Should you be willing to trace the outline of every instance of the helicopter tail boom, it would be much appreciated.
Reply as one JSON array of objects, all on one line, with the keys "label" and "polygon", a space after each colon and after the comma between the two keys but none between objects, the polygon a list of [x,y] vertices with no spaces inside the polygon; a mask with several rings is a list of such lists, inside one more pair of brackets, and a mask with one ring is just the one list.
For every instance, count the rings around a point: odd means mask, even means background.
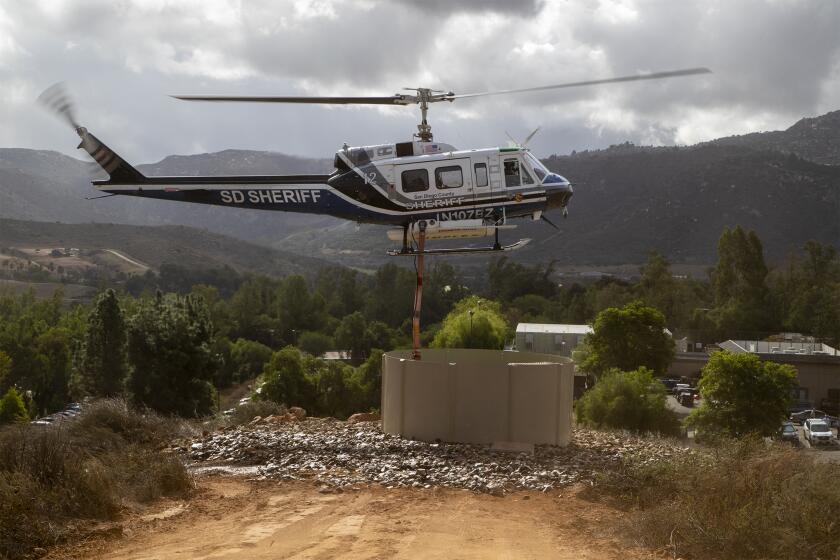
[{"label": "helicopter tail boom", "polygon": [[146,177],[86,129],[80,126],[76,130],[81,139],[78,148],[86,151],[104,171],[109,174],[109,179],[101,184],[141,184],[147,181]]}]

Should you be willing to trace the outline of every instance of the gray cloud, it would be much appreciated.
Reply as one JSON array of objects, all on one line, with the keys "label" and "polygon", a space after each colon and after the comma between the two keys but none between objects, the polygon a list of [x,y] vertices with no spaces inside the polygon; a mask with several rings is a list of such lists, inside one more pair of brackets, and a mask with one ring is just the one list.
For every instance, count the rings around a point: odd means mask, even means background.
[{"label": "gray cloud", "polygon": [[134,161],[152,161],[168,155],[234,148],[266,149],[311,156],[326,156],[344,142],[366,144],[405,139],[416,129],[417,108],[367,108],[188,104],[166,97],[173,93],[390,95],[405,86],[426,86],[463,92],[525,87],[700,65],[712,67],[715,75],[662,81],[469,100],[433,107],[430,117],[437,138],[464,147],[505,143],[505,130],[520,138],[539,125],[544,128],[532,144],[537,154],[564,153],[623,141],[669,143],[705,140],[722,135],[789,126],[800,117],[840,106],[840,4],[830,1],[741,0],[732,2],[638,0],[487,2],[336,0],[267,1],[187,0],[175,3],[99,0],[34,2],[0,2],[0,145],[56,149],[72,153],[73,135],[33,103],[42,88],[64,79],[77,97],[82,122]]}]

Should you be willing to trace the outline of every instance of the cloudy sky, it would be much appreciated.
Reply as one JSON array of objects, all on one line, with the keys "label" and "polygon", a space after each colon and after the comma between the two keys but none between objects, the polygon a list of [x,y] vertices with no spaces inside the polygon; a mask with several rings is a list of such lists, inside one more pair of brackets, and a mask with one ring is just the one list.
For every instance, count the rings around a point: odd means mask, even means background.
[{"label": "cloudy sky", "polygon": [[343,142],[358,145],[407,140],[419,119],[416,107],[342,107],[188,103],[169,98],[167,94],[192,93],[247,95],[391,95],[404,87],[423,86],[460,93],[525,87],[707,65],[714,75],[470,100],[434,105],[429,116],[436,138],[465,148],[505,144],[505,131],[521,139],[537,126],[543,127],[531,145],[539,156],[605,146],[627,140],[647,144],[690,144],[726,135],[786,128],[800,118],[840,109],[840,2],[833,0],[389,0],[170,0],[0,0],[0,145],[75,152],[76,136],[34,102],[40,91],[63,80],[76,99],[78,119],[130,161],[151,163],[169,154],[191,154],[233,148],[271,150],[306,156],[329,157]]}]

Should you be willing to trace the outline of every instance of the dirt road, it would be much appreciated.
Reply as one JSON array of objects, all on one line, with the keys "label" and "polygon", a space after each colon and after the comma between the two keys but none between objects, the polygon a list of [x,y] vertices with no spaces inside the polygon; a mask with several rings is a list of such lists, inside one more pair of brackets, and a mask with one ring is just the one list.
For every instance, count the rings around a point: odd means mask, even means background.
[{"label": "dirt road", "polygon": [[124,521],[121,537],[91,542],[81,547],[56,551],[49,558],[170,559],[320,559],[349,558],[500,559],[504,558],[603,559],[651,558],[650,553],[630,548],[611,533],[611,527],[623,514],[606,506],[583,500],[574,489],[545,494],[530,492],[498,497],[452,489],[390,489],[374,486],[343,493],[322,493],[311,483],[259,482],[213,476],[199,479],[198,496],[184,503],[162,503],[154,510]]}]

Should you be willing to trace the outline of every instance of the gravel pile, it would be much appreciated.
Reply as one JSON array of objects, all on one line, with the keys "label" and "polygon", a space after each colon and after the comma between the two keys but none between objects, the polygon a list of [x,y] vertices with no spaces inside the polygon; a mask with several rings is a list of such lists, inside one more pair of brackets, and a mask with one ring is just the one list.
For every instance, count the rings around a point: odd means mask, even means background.
[{"label": "gravel pile", "polygon": [[568,447],[536,446],[533,454],[492,451],[487,445],[431,443],[410,440],[382,433],[378,422],[362,422],[351,424],[330,419],[313,419],[299,422],[241,427],[211,434],[175,448],[198,467],[212,465],[255,465],[262,477],[278,479],[310,479],[324,484],[326,489],[351,487],[362,484],[377,483],[389,487],[411,487],[428,488],[435,486],[462,488],[499,495],[518,489],[547,490],[575,483],[593,480],[596,473],[627,458],[652,461],[688,452],[685,448],[664,440],[633,437],[625,434],[576,429]]}]

